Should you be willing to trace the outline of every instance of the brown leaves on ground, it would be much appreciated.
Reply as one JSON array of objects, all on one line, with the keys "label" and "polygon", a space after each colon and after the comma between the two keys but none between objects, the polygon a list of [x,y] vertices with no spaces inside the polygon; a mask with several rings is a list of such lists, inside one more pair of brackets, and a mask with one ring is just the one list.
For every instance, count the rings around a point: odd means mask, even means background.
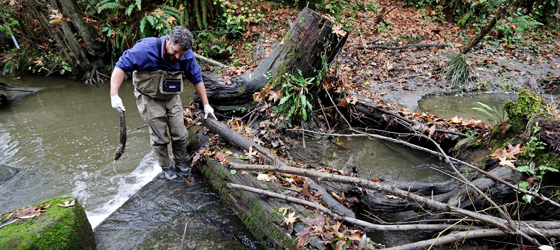
[{"label": "brown leaves on ground", "polygon": [[344,245],[348,249],[356,246],[353,241],[361,240],[362,233],[358,230],[350,230],[340,222],[335,223],[334,225],[330,225],[324,216],[320,212],[316,211],[315,218],[308,217],[302,220],[307,227],[296,234],[298,242],[297,247],[298,248],[305,246],[308,242],[310,238],[314,236],[318,237],[327,244],[336,245],[336,249],[344,249]]},{"label": "brown leaves on ground", "polygon": [[490,156],[500,160],[500,165],[503,166],[507,166],[513,169],[515,169],[514,161],[516,161],[513,159],[516,159],[515,155],[522,153],[523,153],[521,146],[521,144],[517,144],[516,146],[512,146],[511,142],[506,149],[498,149],[493,152]]}]

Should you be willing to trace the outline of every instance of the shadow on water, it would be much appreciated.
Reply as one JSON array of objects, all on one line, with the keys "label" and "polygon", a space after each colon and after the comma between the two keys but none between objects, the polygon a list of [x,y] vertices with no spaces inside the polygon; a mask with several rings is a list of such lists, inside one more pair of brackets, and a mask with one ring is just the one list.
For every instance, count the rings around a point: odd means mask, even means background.
[{"label": "shadow on water", "polygon": [[[115,149],[118,144],[119,126],[118,113],[110,107],[109,87],[88,87],[79,82],[72,82],[69,78],[55,77],[23,76],[18,79],[7,77],[0,77],[0,81],[19,86],[44,87],[44,90],[0,110],[0,164],[21,169],[20,173],[0,186],[0,213],[7,212],[51,198],[65,196],[74,196],[83,205],[89,220],[94,228],[106,218],[145,185],[157,176],[161,170],[151,151],[147,128],[135,129],[145,124],[136,108],[131,81],[127,81],[121,86],[120,95],[127,110],[126,114],[128,139],[125,154],[117,161],[113,161]],[[154,192],[147,195],[160,195],[154,199],[158,205],[149,208],[161,210],[161,214],[153,214],[154,220],[142,224],[137,220],[131,225],[142,231],[154,229],[154,224],[161,225],[176,220],[181,225],[181,237],[185,217],[192,216],[194,221],[190,232],[194,233],[195,224],[202,224],[209,228],[219,228],[222,233],[215,236],[213,240],[244,242],[244,246],[258,246],[237,217],[220,203],[217,193],[205,182],[197,182],[194,186],[187,187],[174,183],[162,183],[152,186]],[[182,95],[183,102],[187,104],[192,100],[193,88],[189,87]],[[127,242],[142,242],[144,238],[136,238],[123,232]],[[188,201],[189,207],[179,207],[182,201]],[[154,211],[141,210],[137,213],[149,213]],[[203,207],[204,212],[192,208]],[[130,201],[126,204],[145,201],[137,201]],[[169,208],[174,208],[177,212],[172,212]],[[112,238],[116,241],[124,240]],[[134,249],[129,247],[120,249]],[[159,216],[162,220],[157,222]]]},{"label": "shadow on water", "polygon": [[135,194],[116,211],[98,226],[95,231],[98,249],[178,249],[181,244],[185,226],[188,222],[185,238],[184,249],[262,249],[243,225],[238,223],[238,219],[236,214],[222,205],[217,194],[209,191],[211,188],[210,184],[200,181],[200,177],[197,177],[195,182],[191,187],[184,180],[168,181],[159,175]]}]

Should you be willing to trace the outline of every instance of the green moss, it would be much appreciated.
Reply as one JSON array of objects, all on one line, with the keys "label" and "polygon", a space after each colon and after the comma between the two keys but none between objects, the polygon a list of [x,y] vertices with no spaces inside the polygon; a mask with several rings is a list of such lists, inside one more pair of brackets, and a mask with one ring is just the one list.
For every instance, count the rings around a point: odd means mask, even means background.
[{"label": "green moss", "polygon": [[560,156],[555,152],[544,153],[540,154],[537,151],[535,158],[532,160],[534,161],[536,166],[545,166],[554,168],[559,169],[560,167]]},{"label": "green moss", "polygon": [[36,207],[51,204],[47,211],[39,216],[27,220],[20,224],[16,222],[5,227],[0,230],[0,249],[95,249],[95,241],[93,237],[93,232],[82,207],[78,202],[72,207],[67,208],[58,206],[55,204],[63,204],[65,200],[76,200],[72,197],[62,197],[45,201],[34,205]]},{"label": "green moss", "polygon": [[514,102],[510,100],[506,101],[503,106],[504,111],[506,112],[510,120],[509,121],[510,127],[514,133],[518,133],[526,129],[528,121],[536,117],[550,118],[546,111],[546,102],[538,94],[534,93],[527,89],[521,88],[518,95],[518,100]]}]

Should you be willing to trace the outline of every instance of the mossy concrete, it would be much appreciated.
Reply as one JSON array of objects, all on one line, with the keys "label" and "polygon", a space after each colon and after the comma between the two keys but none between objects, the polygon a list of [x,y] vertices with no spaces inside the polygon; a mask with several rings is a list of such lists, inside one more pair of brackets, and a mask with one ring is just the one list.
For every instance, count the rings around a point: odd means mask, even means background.
[{"label": "mossy concrete", "polygon": [[[20,219],[20,221],[6,226],[0,229],[0,249],[38,249],[95,249],[95,241],[92,229],[83,208],[74,197],[61,197],[44,201],[33,206],[37,207],[44,205],[52,205],[43,213],[40,216],[28,219]],[[66,201],[76,200],[76,204],[71,207],[61,207],[56,204],[62,204]]]}]

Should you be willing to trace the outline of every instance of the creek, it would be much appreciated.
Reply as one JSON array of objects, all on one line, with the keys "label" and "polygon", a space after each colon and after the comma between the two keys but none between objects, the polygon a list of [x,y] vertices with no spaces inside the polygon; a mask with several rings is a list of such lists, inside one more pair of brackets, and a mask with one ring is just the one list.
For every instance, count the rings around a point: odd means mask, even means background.
[{"label": "creek", "polygon": [[[182,181],[168,182],[157,180],[161,170],[151,151],[147,128],[136,129],[145,124],[135,106],[132,83],[128,80],[121,86],[120,95],[127,110],[126,114],[128,138],[125,152],[119,161],[113,161],[115,149],[118,144],[118,113],[110,107],[109,87],[92,87],[60,77],[21,76],[20,78],[0,77],[0,81],[19,86],[42,87],[46,89],[0,110],[0,164],[18,168],[22,171],[15,177],[0,185],[0,212],[4,213],[51,198],[63,196],[74,196],[83,205],[91,225],[95,228],[121,205],[128,210],[120,213],[120,219],[134,222],[134,227],[141,230],[127,232],[119,238],[117,234],[111,233],[111,226],[105,227],[114,239],[105,244],[109,246],[122,244],[131,249],[139,248],[144,237],[161,238],[154,230],[163,225],[176,229],[174,238],[180,241],[185,219],[193,221],[192,230],[207,230],[201,237],[207,237],[200,244],[217,241],[229,242],[228,248],[258,249],[262,248],[232,211],[226,208],[210,185],[199,178],[190,187]],[[342,168],[352,154],[361,177],[378,178],[388,181],[410,181],[433,182],[445,181],[449,178],[440,171],[446,167],[438,159],[395,144],[361,138],[340,138],[338,144],[334,146],[307,140],[307,150],[298,150],[303,156],[317,159],[336,168]],[[419,110],[448,118],[456,115],[470,118],[475,101],[497,106],[504,100],[501,95],[492,94],[475,100],[468,97],[431,97],[419,102]],[[375,241],[393,245],[415,235],[397,233],[369,235]],[[149,221],[133,220],[149,212],[133,209],[139,204],[154,201]],[[193,89],[188,87],[182,95],[184,105],[188,104],[193,97]],[[484,119],[484,115],[478,114],[477,119]],[[116,218],[115,224],[123,223]],[[438,113],[447,110],[451,113]],[[160,249],[167,248],[159,244]]]},{"label": "creek", "polygon": [[[180,217],[180,235],[174,239],[181,240],[185,218],[192,218],[190,234],[197,225],[204,225],[205,234],[197,233],[207,241],[225,242],[231,246],[231,239],[238,241],[237,246],[229,249],[260,249],[259,245],[235,214],[221,203],[218,195],[209,184],[198,180],[192,186],[180,185],[185,183],[159,181],[161,170],[151,150],[147,128],[136,129],[145,124],[137,111],[131,80],[123,82],[119,93],[127,110],[126,115],[128,140],[125,153],[118,161],[114,161],[115,149],[118,145],[119,127],[118,113],[110,106],[109,87],[89,87],[80,82],[61,77],[22,76],[18,78],[1,77],[0,81],[19,86],[34,87],[44,87],[43,91],[0,109],[0,164],[21,169],[20,173],[0,186],[0,214],[56,197],[75,196],[84,208],[94,230],[106,218],[149,182],[154,190],[151,195],[159,195],[153,201],[158,203],[158,207],[150,207],[156,211],[146,211],[130,208],[125,212],[132,217],[128,220],[137,228],[146,228],[142,234],[123,231],[127,236],[112,238],[112,242],[104,242],[104,249],[116,249],[126,243],[126,249],[134,249],[157,227],[174,221],[175,217]],[[182,96],[184,104],[189,104],[194,92],[192,87],[186,89]],[[146,214],[152,216],[152,220],[140,220]],[[191,248],[203,249],[193,244],[186,244]],[[178,199],[186,203],[176,205]],[[137,198],[139,202],[148,203]]]}]

